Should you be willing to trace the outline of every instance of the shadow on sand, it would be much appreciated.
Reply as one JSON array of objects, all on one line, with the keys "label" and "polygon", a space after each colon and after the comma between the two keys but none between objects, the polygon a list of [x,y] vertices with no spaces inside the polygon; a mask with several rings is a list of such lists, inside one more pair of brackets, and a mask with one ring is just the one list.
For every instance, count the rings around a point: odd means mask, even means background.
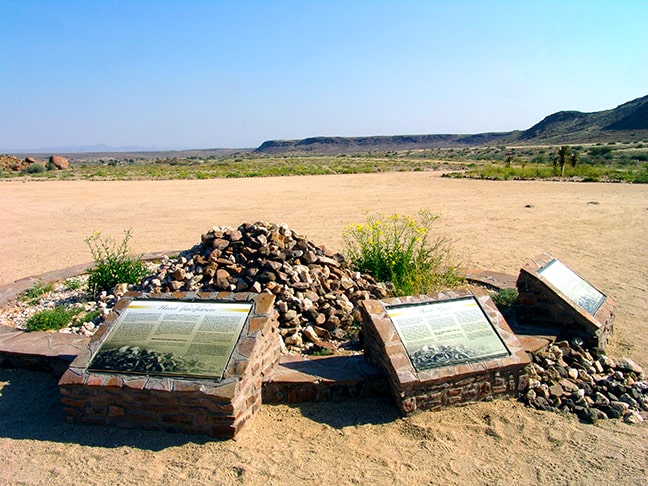
[{"label": "shadow on sand", "polygon": [[56,379],[49,374],[21,369],[0,368],[0,438],[9,438],[19,440],[33,440],[80,444],[80,445],[112,448],[127,446],[145,450],[158,451],[171,447],[192,443],[200,444],[219,441],[219,439],[186,434],[82,425],[66,423]]},{"label": "shadow on sand", "polygon": [[[87,446],[113,448],[128,446],[144,450],[157,451],[190,443],[201,444],[226,440],[187,434],[73,424],[66,423],[56,378],[47,373],[14,368],[0,368],[0,438],[71,443]],[[332,402],[305,403],[292,405],[306,418],[339,429],[350,426],[388,423],[399,419],[401,415],[389,396],[330,403]]]}]

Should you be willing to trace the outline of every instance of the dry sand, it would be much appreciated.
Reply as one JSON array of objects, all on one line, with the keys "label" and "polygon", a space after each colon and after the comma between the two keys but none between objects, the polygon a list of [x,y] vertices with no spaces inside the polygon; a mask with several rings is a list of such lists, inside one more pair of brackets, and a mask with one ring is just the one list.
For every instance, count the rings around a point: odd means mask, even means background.
[{"label": "dry sand", "polygon": [[[288,223],[291,228],[332,249],[342,249],[341,231],[346,224],[363,221],[365,210],[413,214],[421,207],[441,213],[437,231],[454,239],[458,256],[468,265],[516,274],[528,258],[548,250],[618,302],[615,330],[608,352],[613,356],[628,356],[648,368],[648,186],[557,182],[496,182],[442,179],[433,173],[397,173],[391,174],[185,181],[83,182],[0,182],[0,283],[92,260],[83,240],[95,230],[119,240],[127,227],[133,230],[132,248],[143,252],[191,248],[211,226],[263,220]],[[246,426],[236,441],[215,441],[193,436],[65,425],[54,381],[49,376],[28,371],[0,369],[0,484],[214,484],[238,482],[245,484],[296,484],[300,483],[381,484],[639,484],[648,482],[648,425],[631,426],[613,420],[593,425],[580,424],[575,417],[535,411],[509,400],[474,404],[402,419],[388,398],[333,404],[305,404],[298,406],[265,406]]]}]

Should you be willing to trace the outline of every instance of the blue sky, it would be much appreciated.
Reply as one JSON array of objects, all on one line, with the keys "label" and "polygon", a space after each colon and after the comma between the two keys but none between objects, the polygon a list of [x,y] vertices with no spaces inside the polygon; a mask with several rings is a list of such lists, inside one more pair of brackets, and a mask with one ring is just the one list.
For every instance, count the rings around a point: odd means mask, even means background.
[{"label": "blue sky", "polygon": [[599,111],[648,94],[648,0],[584,1],[382,1],[378,0],[276,1],[0,0],[0,150],[101,144],[172,148],[256,147],[266,139],[290,139],[321,135],[347,136],[440,133],[475,133],[529,128],[545,116],[559,110]]}]

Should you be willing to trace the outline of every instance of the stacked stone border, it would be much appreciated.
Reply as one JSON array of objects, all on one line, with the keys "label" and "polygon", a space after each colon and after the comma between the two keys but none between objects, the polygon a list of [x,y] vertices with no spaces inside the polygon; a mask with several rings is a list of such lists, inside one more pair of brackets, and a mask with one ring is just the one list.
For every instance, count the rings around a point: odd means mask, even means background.
[{"label": "stacked stone border", "polygon": [[[365,342],[365,356],[383,370],[387,376],[391,391],[399,408],[406,414],[419,410],[437,410],[450,405],[473,401],[488,400],[501,395],[514,395],[527,386],[527,376],[524,369],[530,361],[524,349],[486,292],[476,290],[460,289],[434,294],[387,299],[379,301],[369,300],[363,302],[363,330]],[[512,355],[505,357],[418,371],[414,367],[392,321],[388,316],[385,306],[432,302],[474,296],[505,343]]]},{"label": "stacked stone border", "polygon": [[[229,292],[201,293],[186,292],[163,294],[144,294],[130,292],[119,301],[100,329],[72,363],[59,381],[59,385],[67,421],[73,423],[116,426],[122,428],[138,428],[208,435],[212,437],[233,438],[261,405],[263,379],[278,362],[280,353],[277,316],[274,306],[274,296],[269,293],[233,293]],[[253,306],[221,380],[198,378],[145,376],[89,371],[87,367],[92,356],[105,339],[120,315],[132,300],[137,299],[172,299],[182,301],[252,302]]]},{"label": "stacked stone border", "polygon": [[537,256],[526,264],[520,271],[516,284],[518,291],[518,319],[528,325],[540,327],[544,329],[553,328],[559,337],[567,339],[578,337],[582,339],[588,347],[604,349],[609,336],[613,330],[615,300],[606,295],[605,300],[593,316],[574,303],[557,288],[545,279],[539,272],[544,267],[555,258],[550,253],[544,253]]}]

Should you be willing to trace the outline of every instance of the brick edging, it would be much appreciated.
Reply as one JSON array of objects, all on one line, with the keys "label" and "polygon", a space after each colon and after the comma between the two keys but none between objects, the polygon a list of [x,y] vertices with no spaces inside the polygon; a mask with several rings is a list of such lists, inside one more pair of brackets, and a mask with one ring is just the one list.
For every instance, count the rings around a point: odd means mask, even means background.
[{"label": "brick edging", "polygon": [[[45,272],[41,274],[21,278],[9,284],[0,285],[0,306],[4,305],[19,294],[32,287],[36,282],[41,281],[45,283],[50,283],[74,277],[86,273],[88,268],[92,266],[94,262],[89,262],[71,266],[56,270]],[[164,256],[180,253],[185,250],[178,250],[174,251],[162,251],[143,254],[140,258],[144,261],[149,261],[163,258]]]}]

